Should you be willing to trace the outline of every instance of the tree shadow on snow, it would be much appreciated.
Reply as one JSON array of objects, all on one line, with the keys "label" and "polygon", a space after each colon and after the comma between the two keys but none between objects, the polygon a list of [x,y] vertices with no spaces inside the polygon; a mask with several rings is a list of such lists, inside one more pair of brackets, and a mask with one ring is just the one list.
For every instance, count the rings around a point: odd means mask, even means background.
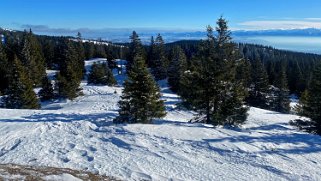
[{"label": "tree shadow on snow", "polygon": [[256,127],[248,128],[245,130],[250,131],[260,131],[258,130],[265,131],[278,130],[283,131],[290,130],[290,128],[286,126],[289,126],[289,124],[285,123],[277,123],[279,124],[274,124],[264,125]]},{"label": "tree shadow on snow", "polygon": [[[254,135],[250,135],[230,136],[222,138],[212,139],[202,139],[207,145],[211,145],[213,143],[220,143],[224,142],[237,143],[245,143],[249,144],[257,142],[262,143],[265,145],[276,145],[272,148],[265,148],[261,151],[255,153],[262,154],[304,154],[317,153],[321,152],[321,137],[316,135],[295,133],[289,134],[271,133],[267,133],[262,136]],[[287,144],[286,147],[282,146],[278,146],[282,144]],[[220,150],[223,151],[229,151],[227,150]]]},{"label": "tree shadow on snow", "polygon": [[22,122],[26,123],[47,122],[65,122],[84,121],[88,121],[93,123],[97,125],[98,126],[108,126],[113,124],[113,119],[117,116],[117,112],[106,112],[108,113],[88,114],[73,114],[57,113],[39,114],[35,114],[30,116],[26,116],[21,118],[15,119],[0,119],[0,122]]},{"label": "tree shadow on snow", "polygon": [[195,123],[179,121],[175,121],[163,119],[155,119],[157,120],[153,120],[153,124],[158,125],[169,125],[183,127],[189,127],[206,128],[214,128],[209,125],[208,125],[201,123]]}]

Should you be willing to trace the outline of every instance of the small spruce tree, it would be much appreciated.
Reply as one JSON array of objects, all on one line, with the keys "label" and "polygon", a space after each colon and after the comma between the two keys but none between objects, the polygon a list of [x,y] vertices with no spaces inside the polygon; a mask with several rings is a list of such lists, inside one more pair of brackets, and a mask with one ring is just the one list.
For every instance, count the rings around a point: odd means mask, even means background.
[{"label": "small spruce tree", "polygon": [[111,86],[116,84],[117,83],[114,77],[112,72],[109,68],[107,64],[108,63],[99,63],[101,64],[94,63],[91,68],[91,70],[88,76],[88,84],[96,84],[107,85]]},{"label": "small spruce tree", "polygon": [[79,96],[80,88],[79,89],[80,82],[81,81],[77,80],[77,75],[73,69],[68,65],[64,73],[60,73],[62,72],[56,74],[56,79],[57,83],[56,84],[58,91],[58,95],[62,98],[68,99],[72,100]]},{"label": "small spruce tree", "polygon": [[39,96],[41,101],[46,101],[54,99],[55,95],[54,94],[53,84],[52,86],[51,80],[49,80],[47,76],[45,76],[42,81],[42,88],[39,92]]},{"label": "small spruce tree", "polygon": [[145,65],[143,58],[139,56],[135,56],[131,69],[128,74],[128,78],[124,84],[124,89],[121,98],[119,102],[119,116],[113,121],[116,123],[152,123],[152,118],[160,118],[166,115],[164,103],[160,98],[160,90],[158,86],[152,77]]},{"label": "small spruce tree", "polygon": [[306,90],[302,92],[300,97],[299,102],[294,108],[294,110],[296,113],[297,114],[301,116],[308,116],[308,114],[305,109],[306,108],[308,103],[308,99],[309,95],[308,94],[308,90]]}]

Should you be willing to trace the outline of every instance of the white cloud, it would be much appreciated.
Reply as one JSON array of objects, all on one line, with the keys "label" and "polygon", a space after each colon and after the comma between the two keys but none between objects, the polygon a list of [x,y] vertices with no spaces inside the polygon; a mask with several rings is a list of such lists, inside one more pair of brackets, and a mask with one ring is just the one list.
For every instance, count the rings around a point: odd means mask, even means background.
[{"label": "white cloud", "polygon": [[321,21],[321,18],[305,18],[305,20],[314,21]]},{"label": "white cloud", "polygon": [[307,18],[303,20],[267,20],[249,21],[243,22],[238,24],[241,29],[256,30],[260,30],[279,29],[299,29],[314,28],[321,29],[321,17],[320,20],[317,18]]}]

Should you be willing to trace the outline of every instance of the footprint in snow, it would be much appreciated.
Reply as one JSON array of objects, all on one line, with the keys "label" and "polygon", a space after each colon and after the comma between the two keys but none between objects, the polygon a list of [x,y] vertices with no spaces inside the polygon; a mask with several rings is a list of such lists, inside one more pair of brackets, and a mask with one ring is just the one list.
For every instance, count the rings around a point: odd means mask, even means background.
[{"label": "footprint in snow", "polygon": [[70,159],[66,157],[65,158],[61,158],[61,160],[65,163],[71,162],[70,161]]},{"label": "footprint in snow", "polygon": [[94,160],[94,157],[88,156],[87,155],[87,159],[90,163],[91,162]]},{"label": "footprint in snow", "polygon": [[98,151],[97,150],[95,147],[91,146],[89,148],[90,151],[94,152]]},{"label": "footprint in snow", "polygon": [[68,143],[67,146],[70,150],[71,149],[75,148],[76,145],[72,143]]}]

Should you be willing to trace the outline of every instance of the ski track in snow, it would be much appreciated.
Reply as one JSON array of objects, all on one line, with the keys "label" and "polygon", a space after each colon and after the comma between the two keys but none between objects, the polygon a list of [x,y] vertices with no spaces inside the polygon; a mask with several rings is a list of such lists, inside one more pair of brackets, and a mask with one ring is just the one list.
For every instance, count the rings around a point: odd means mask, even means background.
[{"label": "ski track in snow", "polygon": [[[192,112],[177,109],[175,104],[179,102],[179,97],[171,92],[166,86],[166,81],[160,83],[168,114],[164,119],[155,120],[155,124],[149,125],[140,124],[128,125],[115,125],[111,122],[117,115],[117,103],[121,94],[121,87],[96,86],[82,84],[84,95],[72,101],[59,101],[51,103],[44,103],[42,110],[18,110],[0,109],[0,164],[11,163],[25,165],[46,166],[79,169],[127,180],[248,180],[321,180],[321,137],[301,132],[289,125],[289,121],[298,118],[297,116],[277,113],[255,108],[250,108],[248,121],[240,128],[213,128],[209,125],[198,123],[192,124],[187,122],[194,117]],[[119,76],[119,80],[124,81],[123,77]],[[87,66],[93,62],[86,62]]]}]

